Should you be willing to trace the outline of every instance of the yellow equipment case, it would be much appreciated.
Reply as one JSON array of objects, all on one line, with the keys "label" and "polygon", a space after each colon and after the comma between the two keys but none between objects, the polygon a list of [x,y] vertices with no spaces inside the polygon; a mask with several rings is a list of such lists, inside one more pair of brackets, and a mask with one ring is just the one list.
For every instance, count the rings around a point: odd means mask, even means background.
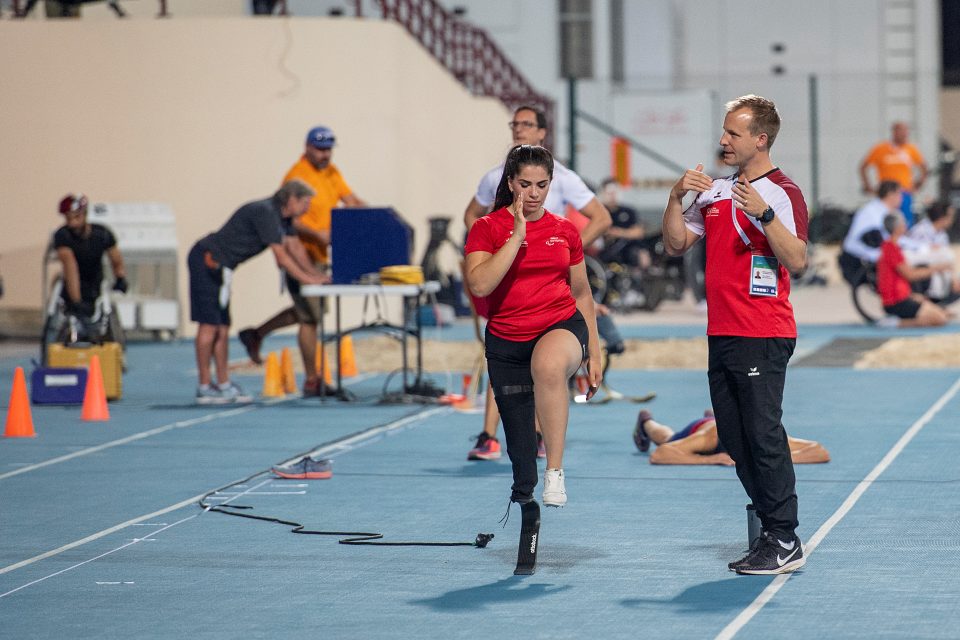
[{"label": "yellow equipment case", "polygon": [[97,355],[100,362],[105,394],[108,400],[115,400],[120,398],[122,394],[122,378],[123,356],[121,344],[112,342],[82,347],[74,346],[67,346],[57,343],[49,344],[48,349],[47,366],[54,367],[78,367],[87,368],[93,355]]}]

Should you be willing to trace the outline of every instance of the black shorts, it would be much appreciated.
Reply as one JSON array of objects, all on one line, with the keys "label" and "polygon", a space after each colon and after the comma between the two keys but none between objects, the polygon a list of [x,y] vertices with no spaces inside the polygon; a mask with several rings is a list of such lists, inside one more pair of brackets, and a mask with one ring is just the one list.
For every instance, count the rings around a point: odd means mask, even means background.
[{"label": "black shorts", "polygon": [[913,298],[909,297],[893,305],[884,306],[885,313],[904,319],[912,319],[916,317],[921,306],[920,302]]},{"label": "black shorts", "polygon": [[213,266],[209,251],[201,240],[194,245],[188,256],[188,263],[190,294],[191,320],[198,323],[214,325],[230,325],[229,301],[227,307],[221,307],[219,301],[220,291],[223,284],[223,277],[222,268]]},{"label": "black shorts", "polygon": [[539,340],[547,333],[556,329],[564,329],[570,331],[579,340],[582,350],[582,358],[587,357],[588,331],[585,320],[578,308],[571,317],[546,328],[536,337],[527,341],[513,341],[498,337],[490,332],[488,327],[485,333],[485,349],[487,359],[509,365],[525,364],[528,368],[535,347]]}]

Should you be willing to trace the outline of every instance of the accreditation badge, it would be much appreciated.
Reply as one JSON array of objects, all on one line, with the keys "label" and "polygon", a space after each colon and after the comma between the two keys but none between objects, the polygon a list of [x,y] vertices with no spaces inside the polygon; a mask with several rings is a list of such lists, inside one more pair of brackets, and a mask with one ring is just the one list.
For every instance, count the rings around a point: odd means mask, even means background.
[{"label": "accreditation badge", "polygon": [[778,293],[778,283],[779,261],[774,257],[755,255],[751,255],[751,262],[750,287],[750,295],[754,296],[771,297],[776,297]]}]

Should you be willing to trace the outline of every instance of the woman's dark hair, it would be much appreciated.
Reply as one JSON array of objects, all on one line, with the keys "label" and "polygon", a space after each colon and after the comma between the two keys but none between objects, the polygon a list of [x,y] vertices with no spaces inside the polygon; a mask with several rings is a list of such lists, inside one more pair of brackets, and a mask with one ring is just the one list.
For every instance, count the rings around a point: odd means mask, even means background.
[{"label": "woman's dark hair", "polygon": [[554,161],[551,153],[543,147],[530,145],[519,145],[512,148],[508,154],[504,166],[504,170],[497,188],[493,208],[494,212],[513,203],[514,199],[507,182],[516,177],[524,166],[542,166],[551,180],[553,176]]}]

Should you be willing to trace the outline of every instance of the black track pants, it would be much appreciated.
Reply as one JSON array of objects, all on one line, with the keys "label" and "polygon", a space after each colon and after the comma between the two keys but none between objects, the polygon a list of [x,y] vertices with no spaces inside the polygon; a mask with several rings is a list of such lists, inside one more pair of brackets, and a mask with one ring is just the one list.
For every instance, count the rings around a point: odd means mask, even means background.
[{"label": "black track pants", "polygon": [[756,509],[764,529],[785,541],[791,539],[798,524],[798,511],[794,471],[786,432],[781,421],[783,392],[787,365],[795,346],[795,338],[755,338],[724,336],[709,336],[709,381],[711,398],[716,418],[719,439],[736,464],[737,475]]}]

